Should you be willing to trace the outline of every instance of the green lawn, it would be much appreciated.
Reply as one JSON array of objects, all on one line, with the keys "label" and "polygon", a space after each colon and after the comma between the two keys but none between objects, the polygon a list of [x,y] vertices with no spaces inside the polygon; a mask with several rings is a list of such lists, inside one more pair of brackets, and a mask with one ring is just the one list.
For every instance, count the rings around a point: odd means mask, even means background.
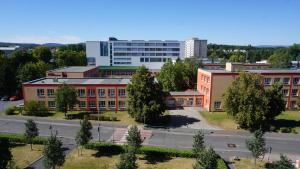
[{"label": "green lawn", "polygon": [[[293,129],[298,133],[300,133],[300,111],[286,111],[281,114],[282,115],[277,116],[275,121],[273,125],[275,126],[277,131],[280,131],[280,128],[285,127],[289,127]],[[203,117],[211,124],[219,127],[225,129],[231,130],[236,129],[237,125],[234,121],[230,116],[228,116],[226,112],[200,112]]]},{"label": "green lawn", "polygon": [[[236,168],[237,169],[253,169],[254,167],[254,160],[252,159],[248,159],[242,158],[238,161],[236,161],[235,160],[234,165]],[[265,166],[266,162],[259,160],[257,160],[257,164],[256,168],[259,169],[265,169]]]},{"label": "green lawn", "polygon": [[30,145],[25,145],[21,144],[19,145],[15,145],[15,146],[11,148],[11,152],[13,156],[13,159],[16,164],[19,168],[24,168],[30,164],[30,163],[39,158],[42,154],[43,148],[45,146],[41,145],[33,145],[33,150],[30,149]]}]

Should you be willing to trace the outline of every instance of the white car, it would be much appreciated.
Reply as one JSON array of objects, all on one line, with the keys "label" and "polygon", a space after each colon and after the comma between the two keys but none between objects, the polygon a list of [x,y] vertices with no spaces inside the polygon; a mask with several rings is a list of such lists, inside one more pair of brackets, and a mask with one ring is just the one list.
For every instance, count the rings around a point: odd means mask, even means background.
[{"label": "white car", "polygon": [[16,106],[18,108],[23,108],[24,107],[24,103],[21,103]]}]

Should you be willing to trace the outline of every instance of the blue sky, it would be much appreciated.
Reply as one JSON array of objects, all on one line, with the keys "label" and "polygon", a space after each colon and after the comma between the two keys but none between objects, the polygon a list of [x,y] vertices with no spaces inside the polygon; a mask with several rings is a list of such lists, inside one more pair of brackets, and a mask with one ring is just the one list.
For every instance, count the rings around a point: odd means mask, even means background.
[{"label": "blue sky", "polygon": [[193,37],[198,37],[202,39],[207,39],[209,43],[246,45],[250,44],[255,45],[289,45],[295,43],[300,43],[300,0],[6,0],[1,2],[0,19],[0,41],[45,43],[46,42],[71,43],[83,42],[87,40],[105,40],[111,36],[117,37],[119,39],[140,39],[183,40]]}]

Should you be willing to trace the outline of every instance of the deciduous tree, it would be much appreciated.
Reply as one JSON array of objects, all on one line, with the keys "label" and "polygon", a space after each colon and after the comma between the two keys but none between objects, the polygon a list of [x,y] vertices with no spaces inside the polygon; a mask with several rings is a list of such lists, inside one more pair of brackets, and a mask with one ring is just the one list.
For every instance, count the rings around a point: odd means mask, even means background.
[{"label": "deciduous tree", "polygon": [[82,150],[83,146],[87,144],[92,138],[92,134],[90,130],[92,129],[92,125],[89,121],[87,116],[84,116],[84,118],[80,125],[81,126],[79,131],[77,132],[76,139],[75,139],[78,146],[81,146],[81,156],[82,154]]},{"label": "deciduous tree", "polygon": [[36,124],[32,119],[28,119],[26,123],[25,124],[25,134],[24,134],[26,139],[29,144],[30,142],[31,149],[32,151],[32,140],[39,135],[39,132]]},{"label": "deciduous tree", "polygon": [[264,156],[265,152],[266,152],[265,143],[264,134],[262,130],[260,129],[259,129],[254,132],[254,137],[250,139],[246,140],[246,143],[247,147],[252,154],[252,155],[254,159],[254,166],[256,169],[256,161],[260,156]]},{"label": "deciduous tree", "polygon": [[200,154],[204,149],[205,151],[204,136],[204,135],[202,131],[198,131],[196,135],[194,136],[193,137],[193,152],[196,154]]},{"label": "deciduous tree", "polygon": [[47,46],[39,46],[35,48],[34,48],[33,52],[33,56],[34,56],[40,60],[44,61],[45,63],[49,63],[52,58],[52,54],[50,50]]},{"label": "deciduous tree", "polygon": [[55,97],[56,106],[58,110],[64,112],[65,115],[65,117],[69,109],[72,109],[77,103],[78,102],[77,97],[77,93],[76,89],[72,86],[64,83],[65,84],[60,85],[58,89],[56,90]]},{"label": "deciduous tree", "polygon": [[197,158],[196,163],[193,168],[196,169],[215,169],[217,168],[217,164],[218,156],[212,148],[208,148],[210,149],[205,149],[199,154]]},{"label": "deciduous tree", "polygon": [[121,154],[119,163],[116,166],[117,169],[137,169],[138,167],[136,163],[137,158],[135,152],[133,151],[128,151],[128,152]]},{"label": "deciduous tree", "polygon": [[127,142],[127,143],[135,152],[140,148],[142,143],[141,136],[140,132],[137,126],[135,125],[129,128],[131,129],[128,130],[128,134],[126,138]]},{"label": "deciduous tree", "polygon": [[65,161],[65,155],[63,151],[63,145],[61,141],[55,136],[57,135],[51,135],[46,144],[43,152],[44,158],[44,167],[48,169],[55,169],[57,165],[58,166],[62,166]]},{"label": "deciduous tree", "polygon": [[10,149],[10,145],[9,140],[5,138],[1,138],[0,141],[0,168],[1,168],[5,169],[8,165],[9,163],[12,159],[12,155]]},{"label": "deciduous tree", "polygon": [[265,168],[270,169],[296,169],[294,165],[292,164],[290,159],[286,156],[281,154],[280,156],[280,160],[278,161],[272,162],[274,163],[267,164],[267,167]]}]

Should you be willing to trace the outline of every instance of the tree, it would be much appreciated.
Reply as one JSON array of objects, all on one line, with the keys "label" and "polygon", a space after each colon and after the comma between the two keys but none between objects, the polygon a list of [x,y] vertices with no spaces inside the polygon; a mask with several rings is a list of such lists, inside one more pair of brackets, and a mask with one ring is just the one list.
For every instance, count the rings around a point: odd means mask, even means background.
[{"label": "tree", "polygon": [[39,102],[33,101],[29,101],[25,103],[24,112],[25,110],[25,115],[32,116],[45,116],[49,113],[48,109],[45,105],[45,104]]},{"label": "tree", "polygon": [[229,61],[232,62],[246,62],[246,58],[245,54],[239,51],[237,52],[235,52],[230,56]]},{"label": "tree", "polygon": [[127,143],[136,153],[136,149],[137,151],[139,147],[140,148],[142,143],[141,136],[140,132],[136,125],[135,125],[131,127],[130,128],[128,131],[128,135],[126,137]]},{"label": "tree", "polygon": [[127,86],[129,108],[128,112],[131,117],[135,118],[136,121],[148,123],[159,119],[160,115],[165,111],[164,94],[160,85],[156,82],[155,82],[154,78],[149,71],[145,66],[140,66],[132,78],[131,81]]},{"label": "tree", "polygon": [[266,151],[265,145],[264,132],[260,129],[259,129],[254,132],[254,137],[250,139],[246,140],[246,143],[247,147],[251,152],[254,159],[254,166],[256,169],[256,159],[260,157],[260,156],[264,156]]},{"label": "tree", "polygon": [[[92,138],[92,134],[90,130],[92,129],[92,125],[89,121],[87,116],[84,116],[84,118],[80,125],[81,125],[80,130],[77,132],[76,139],[75,138],[77,145],[82,147],[87,144]],[[81,156],[82,154],[82,148],[81,149]]]},{"label": "tree", "polygon": [[214,63],[214,62],[218,57],[217,53],[218,52],[214,51],[207,57],[211,60],[212,63]]},{"label": "tree", "polygon": [[75,88],[74,87],[64,83],[65,84],[60,85],[56,92],[55,97],[55,101],[57,106],[56,106],[58,110],[64,112],[65,116],[66,116],[68,110],[73,108],[78,101],[77,98],[77,93]]},{"label": "tree", "polygon": [[65,161],[65,155],[63,151],[63,145],[61,141],[55,136],[57,135],[51,135],[46,144],[43,152],[44,158],[44,164],[45,168],[50,169],[55,169],[56,166],[62,166]]},{"label": "tree", "polygon": [[0,167],[1,169],[5,169],[8,165],[9,163],[12,159],[12,155],[9,148],[10,148],[10,144],[8,139],[6,138],[1,138],[0,141]]},{"label": "tree", "polygon": [[200,154],[205,148],[204,139],[204,135],[202,131],[198,131],[196,135],[194,136],[193,137],[193,152],[196,154]]},{"label": "tree", "polygon": [[225,109],[228,114],[234,117],[235,121],[238,123],[241,128],[248,129],[253,131],[261,127],[268,128],[270,124],[275,118],[278,115],[285,109],[284,101],[281,92],[282,85],[279,84],[271,86],[269,89],[265,89],[262,84],[260,84],[262,77],[261,75],[251,73],[241,72],[238,78],[237,77],[229,88],[228,88],[223,96]]},{"label": "tree", "polygon": [[198,68],[202,67],[202,61],[196,58],[192,57],[193,58],[187,58],[184,60],[184,64],[186,65],[188,80],[187,88],[192,89],[196,88],[198,72]]},{"label": "tree", "polygon": [[199,154],[197,158],[196,163],[193,168],[196,169],[215,169],[217,168],[217,164],[218,156],[212,148],[208,148],[210,149],[205,149]]},{"label": "tree", "polygon": [[57,51],[55,54],[55,61],[56,65],[60,67],[67,66],[85,66],[87,65],[87,61],[85,52],[81,51],[80,52],[69,50],[66,50],[62,51]]},{"label": "tree", "polygon": [[279,49],[275,51],[273,55],[272,55],[268,58],[268,62],[272,65],[273,68],[286,68],[290,67],[291,62],[291,58],[289,57],[288,50],[286,49]]},{"label": "tree", "polygon": [[50,50],[47,46],[39,46],[35,48],[34,48],[33,52],[33,56],[34,56],[40,60],[44,61],[45,63],[49,63],[52,58],[52,54]]},{"label": "tree", "polygon": [[26,139],[29,144],[30,142],[31,150],[33,150],[32,147],[32,141],[35,137],[39,135],[39,132],[36,124],[32,119],[28,119],[26,123],[25,124],[25,134],[24,134]]},{"label": "tree", "polygon": [[137,158],[135,152],[133,151],[128,151],[128,152],[121,154],[119,163],[116,166],[117,169],[136,169],[138,168],[136,162]]},{"label": "tree", "polygon": [[295,169],[295,168],[292,164],[290,159],[286,156],[281,154],[280,156],[280,160],[278,161],[276,161],[270,164],[267,164],[266,168],[269,169]]}]

